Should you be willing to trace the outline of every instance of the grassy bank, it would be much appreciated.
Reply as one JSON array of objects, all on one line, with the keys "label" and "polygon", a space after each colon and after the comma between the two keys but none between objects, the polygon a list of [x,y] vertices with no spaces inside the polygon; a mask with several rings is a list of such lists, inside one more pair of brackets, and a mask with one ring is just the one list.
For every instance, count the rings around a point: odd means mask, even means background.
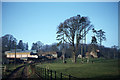
[{"label": "grassy bank", "polygon": [[[62,63],[62,60],[57,60],[50,63],[37,64],[36,66],[41,67],[47,68],[53,70],[57,71],[57,73],[60,73],[61,72],[65,74],[69,74],[75,77],[82,78],[102,78],[100,77],[111,78],[118,77],[120,68],[118,66],[118,60],[116,59],[106,59],[108,60],[101,58],[97,59],[90,59],[90,63],[86,63],[85,61],[86,61],[84,58],[84,62],[82,65],[81,60],[82,59],[77,59],[77,63],[75,63],[75,64],[71,62],[71,59],[66,59],[67,63],[65,64]],[[92,62],[93,60],[93,64]]]}]

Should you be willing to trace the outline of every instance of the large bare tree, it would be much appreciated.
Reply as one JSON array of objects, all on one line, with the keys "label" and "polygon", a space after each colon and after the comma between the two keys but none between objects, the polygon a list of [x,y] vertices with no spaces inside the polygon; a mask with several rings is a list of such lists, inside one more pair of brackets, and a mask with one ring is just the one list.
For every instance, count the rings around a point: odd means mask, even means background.
[{"label": "large bare tree", "polygon": [[82,17],[79,15],[71,17],[70,18],[65,20],[64,22],[59,25],[61,26],[58,26],[58,31],[57,32],[58,36],[57,34],[57,40],[61,40],[60,41],[59,43],[66,42],[70,44],[72,48],[73,54],[73,61],[75,64],[76,60],[76,54],[78,50],[78,47],[80,43],[80,39],[81,40],[85,37],[89,30],[93,27],[90,23],[89,19],[86,17]]}]

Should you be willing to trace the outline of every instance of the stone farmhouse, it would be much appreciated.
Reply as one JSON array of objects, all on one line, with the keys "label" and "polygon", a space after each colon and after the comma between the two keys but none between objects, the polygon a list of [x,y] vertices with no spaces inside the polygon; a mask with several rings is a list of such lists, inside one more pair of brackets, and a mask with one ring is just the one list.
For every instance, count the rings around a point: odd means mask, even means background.
[{"label": "stone farmhouse", "polygon": [[54,51],[50,51],[52,52],[44,52],[43,51],[42,56],[45,56],[50,59],[55,58],[59,57],[58,56],[56,52]]}]

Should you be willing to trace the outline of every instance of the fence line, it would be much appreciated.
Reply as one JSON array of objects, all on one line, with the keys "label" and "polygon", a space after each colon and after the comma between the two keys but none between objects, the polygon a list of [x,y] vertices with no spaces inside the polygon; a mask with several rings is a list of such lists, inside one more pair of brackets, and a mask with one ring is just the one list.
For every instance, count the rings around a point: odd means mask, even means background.
[{"label": "fence line", "polygon": [[62,80],[79,80],[79,78],[71,76],[69,73],[69,75],[61,73],[57,73],[56,71],[44,68],[38,67],[35,68],[35,73],[39,74],[41,78],[43,78],[45,80],[55,80],[59,79]]}]

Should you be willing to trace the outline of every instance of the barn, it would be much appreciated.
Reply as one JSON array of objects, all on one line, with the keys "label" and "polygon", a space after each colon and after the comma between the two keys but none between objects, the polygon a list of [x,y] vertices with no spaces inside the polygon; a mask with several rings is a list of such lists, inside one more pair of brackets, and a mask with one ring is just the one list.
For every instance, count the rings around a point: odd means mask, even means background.
[{"label": "barn", "polygon": [[7,58],[10,59],[14,59],[16,55],[16,59],[21,59],[34,58],[38,58],[38,55],[35,53],[33,52],[35,51],[29,50],[25,51],[15,51],[17,52],[13,51],[9,51],[5,52]]}]

